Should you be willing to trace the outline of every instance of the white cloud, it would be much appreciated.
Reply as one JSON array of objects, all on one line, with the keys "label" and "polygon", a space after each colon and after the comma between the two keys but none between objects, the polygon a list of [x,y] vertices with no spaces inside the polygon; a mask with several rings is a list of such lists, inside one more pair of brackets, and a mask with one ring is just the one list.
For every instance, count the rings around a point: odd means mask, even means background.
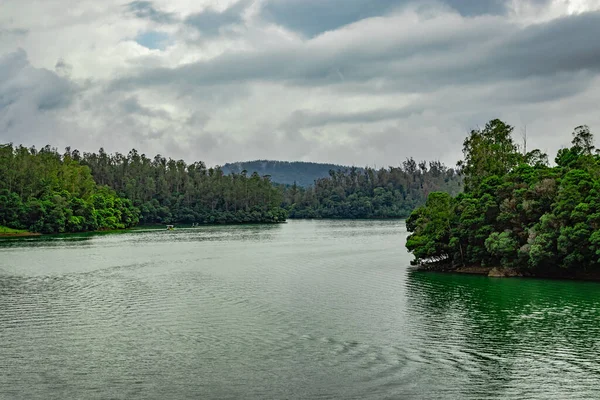
[{"label": "white cloud", "polygon": [[[39,146],[47,143],[90,151],[102,146],[109,151],[127,152],[132,146],[151,156],[155,153],[216,164],[253,158],[294,159],[364,165],[392,166],[411,156],[421,159],[439,159],[451,164],[459,157],[463,138],[468,130],[498,116],[517,126],[518,130],[527,123],[530,143],[552,152],[568,141],[572,126],[585,123],[600,131],[600,117],[596,110],[600,95],[600,50],[597,42],[600,0],[501,0],[471,9],[458,0],[412,5],[408,1],[378,0],[369,15],[363,15],[358,3],[348,3],[345,11],[332,8],[339,0],[329,0],[329,17],[321,15],[316,27],[300,13],[304,3],[293,0],[277,0],[279,8],[268,8],[270,0],[252,2],[175,0],[139,1],[80,1],[65,9],[63,0],[5,2],[0,7],[0,130],[0,140]],[[139,39],[146,32],[161,32],[156,37],[169,39],[157,46]]]}]

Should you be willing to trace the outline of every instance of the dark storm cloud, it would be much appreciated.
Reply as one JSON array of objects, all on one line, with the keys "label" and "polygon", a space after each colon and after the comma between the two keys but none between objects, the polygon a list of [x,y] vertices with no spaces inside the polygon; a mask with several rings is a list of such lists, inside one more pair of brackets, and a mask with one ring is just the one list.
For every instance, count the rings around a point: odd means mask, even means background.
[{"label": "dark storm cloud", "polygon": [[243,21],[243,11],[252,3],[249,1],[243,0],[235,3],[230,7],[220,12],[210,8],[208,8],[199,13],[191,15],[184,20],[186,24],[195,28],[203,34],[207,36],[215,36],[219,34],[221,28],[241,24]]},{"label": "dark storm cloud", "polygon": [[126,5],[127,11],[132,14],[139,18],[152,20],[152,21],[163,24],[170,23],[174,22],[176,19],[173,14],[159,10],[155,7],[151,1],[138,0],[131,2]]},{"label": "dark storm cloud", "polygon": [[406,40],[398,35],[390,35],[386,41],[376,42],[381,36],[368,41],[369,31],[365,31],[366,39],[357,41],[315,40],[282,48],[250,52],[228,53],[213,59],[172,69],[165,68],[144,70],[137,75],[123,78],[114,83],[115,88],[174,84],[203,86],[258,81],[282,82],[299,86],[309,86],[361,84],[370,80],[383,80],[399,92],[421,92],[448,85],[468,85],[555,75],[559,73],[600,70],[600,41],[591,38],[600,37],[600,12],[594,12],[571,16],[524,28],[506,22],[498,17],[477,22],[465,21],[449,30],[433,30]]},{"label": "dark storm cloud", "polygon": [[[307,36],[314,36],[327,31],[334,30],[345,25],[367,18],[385,15],[391,11],[402,8],[410,4],[418,5],[424,3],[412,0],[268,0],[262,9],[262,15],[264,19],[285,27],[291,30],[299,32]],[[511,0],[442,0],[440,3],[464,16],[491,15],[499,15],[507,13]],[[539,3],[551,0],[534,0]]]}]

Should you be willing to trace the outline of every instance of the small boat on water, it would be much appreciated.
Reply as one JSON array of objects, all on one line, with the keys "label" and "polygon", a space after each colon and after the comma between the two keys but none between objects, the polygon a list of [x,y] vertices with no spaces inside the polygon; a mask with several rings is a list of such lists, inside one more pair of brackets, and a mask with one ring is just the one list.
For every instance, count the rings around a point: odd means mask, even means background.
[{"label": "small boat on water", "polygon": [[167,230],[172,230],[176,229],[174,227],[174,225],[167,225]]}]

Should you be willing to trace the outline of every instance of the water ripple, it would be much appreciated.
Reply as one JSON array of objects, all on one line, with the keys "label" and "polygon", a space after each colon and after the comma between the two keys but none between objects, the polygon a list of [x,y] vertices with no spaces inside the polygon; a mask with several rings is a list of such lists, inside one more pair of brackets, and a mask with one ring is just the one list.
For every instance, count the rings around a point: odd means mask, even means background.
[{"label": "water ripple", "polygon": [[407,233],[402,222],[386,221],[306,221],[266,227],[216,227],[168,232],[159,231],[85,237],[81,240],[23,241],[3,247],[0,269],[0,398],[54,399],[73,398],[182,399],[193,398],[450,399],[495,399],[600,398],[600,297],[599,284],[525,280],[505,280],[417,272],[406,267],[410,258],[401,247]]}]

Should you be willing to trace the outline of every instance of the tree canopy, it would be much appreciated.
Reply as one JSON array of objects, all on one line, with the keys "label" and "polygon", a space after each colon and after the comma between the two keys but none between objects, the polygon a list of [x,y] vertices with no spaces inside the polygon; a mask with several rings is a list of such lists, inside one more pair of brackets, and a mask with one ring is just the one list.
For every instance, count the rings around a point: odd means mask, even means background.
[{"label": "tree canopy", "polygon": [[[225,174],[219,167],[209,168],[201,161],[190,164],[158,155],[150,158],[134,149],[127,154],[109,154],[101,148],[98,152],[84,153],[68,148],[62,154],[48,145],[40,150],[4,144],[0,149],[0,226],[46,233],[55,233],[127,228],[139,224],[191,224],[270,223],[285,221],[288,215],[293,218],[406,218],[414,208],[424,204],[429,193],[440,191],[457,195],[462,189],[462,177],[457,171],[438,162],[418,162],[409,157],[400,167],[331,169],[326,177],[316,179],[310,187],[272,184],[270,176],[244,170]],[[307,173],[315,173],[311,163],[280,163],[288,169],[312,166]]]},{"label": "tree canopy", "polygon": [[284,203],[289,212],[290,218],[342,218],[346,219],[391,218],[406,218],[414,208],[423,204],[431,192],[440,191],[456,194],[462,190],[462,179],[455,169],[448,168],[440,162],[417,162],[410,157],[399,167],[382,168],[377,170],[372,168],[350,168],[330,171],[329,177],[318,179],[310,188],[302,188],[297,185],[288,186],[284,193]]},{"label": "tree canopy", "polygon": [[133,149],[127,156],[120,154],[109,155],[102,149],[97,153],[83,153],[67,148],[63,155],[48,145],[41,150],[8,144],[0,146],[0,225],[16,229],[23,229],[43,233],[57,233],[129,228],[140,223],[227,223],[278,222],[286,220],[286,211],[281,208],[282,198],[281,190],[272,186],[268,177],[261,177],[255,173],[249,176],[244,173],[225,176],[219,168],[207,168],[201,161],[188,165],[181,160],[166,159],[159,155],[151,159]]},{"label": "tree canopy", "polygon": [[141,211],[141,223],[187,223],[191,224],[281,222],[286,220],[286,211],[281,208],[282,200],[281,191],[273,186],[268,176],[260,177],[257,172],[249,175],[244,171],[227,175],[219,168],[207,168],[204,162],[199,161],[188,165],[182,160],[167,159],[159,154],[151,159],[133,149],[126,155],[118,153],[110,155],[101,150],[97,153],[84,153],[81,157],[81,163],[90,168],[92,175],[97,182],[108,185],[122,196],[131,200]]},{"label": "tree canopy", "polygon": [[33,232],[48,233],[56,233],[129,228],[137,224],[139,220],[139,211],[130,200],[118,196],[115,191],[105,186],[98,186],[93,178],[89,167],[82,165],[69,154],[62,156],[55,150],[48,146],[38,151],[34,148],[29,149],[21,146],[3,145],[0,148],[0,225],[16,229],[26,229]]}]

